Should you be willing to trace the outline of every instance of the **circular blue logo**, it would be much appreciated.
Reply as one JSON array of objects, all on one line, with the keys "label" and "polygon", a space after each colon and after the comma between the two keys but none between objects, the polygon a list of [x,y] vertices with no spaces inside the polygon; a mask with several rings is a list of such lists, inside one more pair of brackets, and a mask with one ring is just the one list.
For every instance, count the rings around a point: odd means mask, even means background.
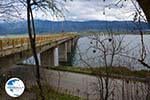
[{"label": "circular blue logo", "polygon": [[12,97],[18,97],[22,95],[24,91],[25,87],[23,81],[18,78],[12,78],[8,80],[5,85],[5,89],[7,94]]}]

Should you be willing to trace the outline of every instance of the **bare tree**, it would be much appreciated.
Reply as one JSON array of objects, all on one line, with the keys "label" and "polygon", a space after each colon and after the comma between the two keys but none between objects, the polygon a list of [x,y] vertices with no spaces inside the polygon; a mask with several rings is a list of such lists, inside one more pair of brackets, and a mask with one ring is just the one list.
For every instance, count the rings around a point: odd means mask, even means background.
[{"label": "bare tree", "polygon": [[[54,15],[61,16],[62,14],[62,10],[61,8],[63,7],[58,7],[57,3],[58,4],[60,4],[62,3],[55,0],[2,0],[0,6],[0,12],[2,13],[1,18],[5,17],[6,15],[12,17],[12,16],[15,17],[19,17],[17,16],[21,14],[21,11],[18,9],[25,8],[26,8],[27,15],[27,19],[28,33],[29,37],[32,50],[32,53],[35,61],[36,67],[36,78],[37,84],[39,88],[39,94],[42,100],[44,100],[44,96],[42,88],[41,78],[40,73],[40,68],[38,59],[36,49],[36,38],[35,27],[34,23],[33,10],[39,10],[39,9],[46,13],[53,13]],[[63,0],[62,2],[66,1],[67,0]]]},{"label": "bare tree", "polygon": [[[119,65],[117,61],[116,63],[116,60],[119,56],[120,54],[124,53],[128,44],[123,44],[123,42],[124,36],[118,35],[118,36],[113,34],[110,32],[109,31],[108,35],[98,34],[100,33],[90,34],[90,35],[86,37],[89,41],[89,46],[84,53],[84,55],[80,49],[81,48],[78,48],[79,52],[80,59],[82,62],[83,63],[90,68],[93,74],[96,75],[97,79],[97,84],[95,89],[96,89],[99,94],[99,96],[98,94],[99,100],[108,100],[112,94],[114,90],[113,84],[112,84],[113,79],[109,77],[113,74],[110,73],[110,68],[111,68],[115,67]],[[104,73],[102,70],[101,70],[102,66],[105,71]],[[92,51],[94,56],[90,55],[91,53]],[[94,63],[95,60],[99,62]],[[95,64],[92,64],[93,63]]]},{"label": "bare tree", "polygon": [[[36,49],[36,36],[34,24],[33,12],[32,11],[32,6],[36,6],[40,8],[40,9],[44,8],[45,9],[51,9],[54,13],[59,14],[57,13],[61,13],[61,10],[57,8],[54,0],[41,0],[37,1],[33,0],[27,0],[27,16],[28,28],[28,32],[30,40],[32,51],[34,58],[37,68],[36,67],[37,71],[36,69],[37,73],[37,77],[36,75],[37,79],[37,83],[40,90],[40,93],[39,93],[41,96],[42,100],[46,99],[44,97],[42,86],[40,79],[40,68],[38,59]],[[31,18],[31,23],[30,20],[30,16]]]}]

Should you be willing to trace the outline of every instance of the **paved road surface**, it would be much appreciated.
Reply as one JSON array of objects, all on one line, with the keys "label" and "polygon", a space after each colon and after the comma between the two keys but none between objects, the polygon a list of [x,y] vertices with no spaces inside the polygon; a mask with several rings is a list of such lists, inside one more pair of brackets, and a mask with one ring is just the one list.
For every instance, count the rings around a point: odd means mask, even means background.
[{"label": "paved road surface", "polygon": [[[43,69],[41,70],[43,77],[43,79],[46,79],[46,82],[56,89],[60,91],[61,92],[66,92],[70,94],[78,96],[92,100],[98,100],[99,95],[100,97],[98,90],[102,85],[100,84],[99,86],[97,78],[94,76],[80,74],[67,72],[57,71],[51,70],[47,70]],[[136,82],[124,81],[116,79],[110,79],[109,84],[109,90],[111,93],[109,97],[109,100],[145,100],[146,94],[147,92],[145,88],[147,87],[142,83]],[[35,79],[34,77],[35,73],[35,67],[31,66],[16,65],[12,67],[11,72],[14,77],[19,77],[23,79],[27,87],[28,86],[35,83]],[[103,83],[105,83],[104,78],[103,79]],[[105,90],[104,88],[104,92],[105,94]],[[105,88],[105,85],[104,86]]]}]

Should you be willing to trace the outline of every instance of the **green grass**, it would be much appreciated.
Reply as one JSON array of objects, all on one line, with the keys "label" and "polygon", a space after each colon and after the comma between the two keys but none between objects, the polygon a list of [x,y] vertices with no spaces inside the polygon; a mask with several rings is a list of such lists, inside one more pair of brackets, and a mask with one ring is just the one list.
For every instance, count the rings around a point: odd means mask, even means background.
[{"label": "green grass", "polygon": [[[70,94],[66,93],[61,93],[57,91],[56,91],[49,86],[47,85],[43,85],[45,86],[42,86],[43,91],[44,89],[44,94],[45,100],[87,100],[82,98],[81,98],[77,96],[74,96]],[[40,94],[38,94],[39,92],[38,93],[39,90],[37,86],[33,86],[29,88],[26,90],[37,94],[38,95]],[[40,99],[42,98],[38,97],[38,100],[42,100]]]},{"label": "green grass", "polygon": [[150,75],[150,71],[146,70],[138,70],[140,71],[134,70],[130,70],[129,68],[123,67],[108,67],[107,69],[104,67],[99,67],[90,69],[92,68],[84,68],[86,67],[82,68],[80,67],[64,66],[60,66],[58,67],[54,67],[49,69],[64,71],[72,72],[77,73],[85,74],[94,75],[99,75],[97,74],[104,75],[105,77],[106,73],[107,72],[108,72],[111,78],[112,77],[116,77],[116,76],[120,77],[125,76],[129,77],[144,78]]},{"label": "green grass", "polygon": [[45,66],[45,68],[54,70],[63,71],[77,73],[83,74],[94,75],[99,75],[97,74],[104,76],[106,75],[106,72],[108,72],[110,76],[111,77],[115,78],[130,77],[128,78],[132,77],[132,79],[137,78],[135,79],[141,78],[142,80],[150,76],[150,71],[148,70],[132,70],[126,67],[108,67],[107,71],[105,67],[95,67],[91,69],[92,68],[85,67],[81,67],[65,66],[61,66],[55,67]]},{"label": "green grass", "polygon": [[[84,32],[79,32],[78,34],[81,36],[87,36],[92,34],[95,35],[93,34],[102,35],[106,35],[110,34],[117,35],[140,35],[140,33],[139,32],[135,34],[136,33],[130,32],[114,32],[100,31],[96,31],[98,32],[92,31],[86,31]],[[144,35],[149,35],[150,33],[150,32],[144,32]]]},{"label": "green grass", "polygon": [[[52,91],[48,93],[50,94],[46,96],[49,98],[52,98],[49,100],[55,100],[53,99],[58,100],[81,100],[79,97],[70,95],[69,94],[59,93],[55,91]],[[47,100],[48,100],[48,99],[47,98]]]},{"label": "green grass", "polygon": [[124,35],[129,33],[125,32],[112,32],[110,33],[106,31],[97,31],[99,32],[91,31],[87,31],[85,32],[81,32],[77,33],[81,36],[84,36],[92,34],[95,35],[93,34],[102,35],[106,35],[110,34],[117,35],[122,35],[123,34]]}]

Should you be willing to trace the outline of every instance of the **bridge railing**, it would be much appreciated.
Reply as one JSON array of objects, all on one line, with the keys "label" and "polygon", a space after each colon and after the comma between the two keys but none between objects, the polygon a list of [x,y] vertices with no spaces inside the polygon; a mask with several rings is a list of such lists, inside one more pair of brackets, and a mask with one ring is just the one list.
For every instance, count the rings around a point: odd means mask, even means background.
[{"label": "bridge railing", "polygon": [[[10,49],[18,47],[29,46],[30,46],[30,41],[28,37],[20,37],[16,38],[1,38],[0,41],[0,50]],[[36,46],[38,44],[42,45],[42,44],[58,40],[70,37],[73,37],[77,35],[75,34],[56,34],[52,35],[37,35],[36,38]]]}]

